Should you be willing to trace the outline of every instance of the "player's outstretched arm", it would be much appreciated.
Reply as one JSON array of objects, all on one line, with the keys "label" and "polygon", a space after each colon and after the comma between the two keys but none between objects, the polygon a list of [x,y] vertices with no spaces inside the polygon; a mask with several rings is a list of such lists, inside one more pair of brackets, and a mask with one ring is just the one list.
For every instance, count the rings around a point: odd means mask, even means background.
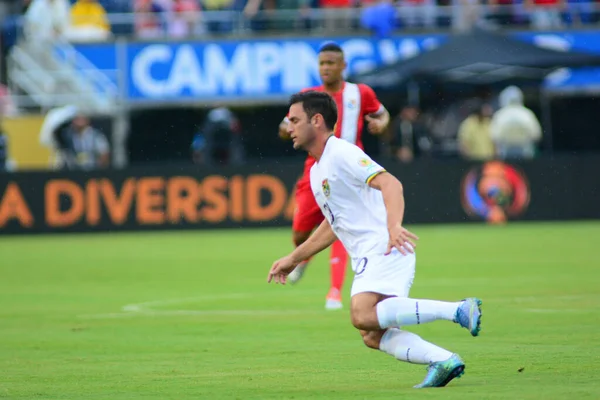
[{"label": "player's outstretched arm", "polygon": [[269,272],[267,280],[269,283],[274,279],[276,283],[280,283],[285,284],[287,275],[292,272],[299,263],[315,255],[330,246],[337,239],[329,223],[325,219],[315,231],[303,244],[299,246],[289,255],[274,262]]},{"label": "player's outstretched arm", "polygon": [[399,180],[388,172],[382,172],[369,181],[369,186],[382,192],[383,199],[385,204],[387,215],[388,230],[390,236],[386,255],[390,253],[392,248],[395,248],[403,254],[413,253],[416,246],[414,242],[418,237],[402,227],[405,205],[403,193],[403,187]]},{"label": "player's outstretched arm", "polygon": [[336,236],[327,220],[324,220],[314,232],[302,245],[297,247],[291,254],[291,255],[295,262],[299,263],[313,256],[332,245],[337,240]]}]

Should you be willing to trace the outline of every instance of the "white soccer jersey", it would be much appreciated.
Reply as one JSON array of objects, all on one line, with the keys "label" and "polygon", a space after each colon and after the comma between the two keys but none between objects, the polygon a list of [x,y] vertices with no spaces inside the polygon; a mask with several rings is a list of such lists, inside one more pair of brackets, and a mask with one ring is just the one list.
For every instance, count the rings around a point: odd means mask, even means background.
[{"label": "white soccer jersey", "polygon": [[354,259],[375,254],[383,254],[387,247],[389,235],[387,228],[387,216],[382,194],[379,190],[371,188],[368,184],[377,174],[385,171],[383,167],[377,164],[358,147],[348,142],[332,136],[328,139],[321,159],[312,166],[310,173],[311,187],[316,200],[323,214],[330,224],[337,237],[341,240],[349,254]]}]

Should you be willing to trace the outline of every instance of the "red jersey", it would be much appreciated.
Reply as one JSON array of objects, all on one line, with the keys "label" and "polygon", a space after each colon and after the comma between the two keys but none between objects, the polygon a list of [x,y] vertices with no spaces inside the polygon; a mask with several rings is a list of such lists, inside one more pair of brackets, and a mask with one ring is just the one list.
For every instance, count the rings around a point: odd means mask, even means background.
[{"label": "red jersey", "polygon": [[[336,137],[346,140],[354,144],[363,149],[363,145],[361,137],[364,125],[364,119],[366,115],[377,113],[383,110],[383,106],[376,96],[372,88],[363,84],[356,84],[344,82],[342,89],[331,95],[336,103],[338,111],[338,117],[334,132]],[[303,175],[296,185],[306,187],[310,190],[310,170],[315,161],[313,157],[308,155],[304,165]],[[304,91],[325,91],[323,85],[302,90]]]}]

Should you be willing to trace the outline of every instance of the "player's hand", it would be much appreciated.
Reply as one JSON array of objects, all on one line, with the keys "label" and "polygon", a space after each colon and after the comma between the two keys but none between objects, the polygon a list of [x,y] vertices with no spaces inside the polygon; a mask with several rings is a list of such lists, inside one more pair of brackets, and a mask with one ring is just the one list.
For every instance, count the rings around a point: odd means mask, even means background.
[{"label": "player's hand", "polygon": [[369,115],[365,115],[365,120],[366,120],[368,125],[367,125],[369,133],[374,134],[379,134],[383,133],[384,130],[386,126],[385,127],[384,121],[378,118],[375,118]]},{"label": "player's hand", "polygon": [[394,247],[405,256],[409,253],[414,253],[414,249],[416,246],[415,241],[419,239],[416,235],[406,229],[399,224],[396,224],[389,228],[389,240],[387,248],[385,255],[389,255]]},{"label": "player's hand", "polygon": [[285,284],[287,279],[287,275],[293,271],[298,264],[289,255],[274,262],[270,270],[268,275],[267,282],[270,283],[273,279],[277,283]]},{"label": "player's hand", "polygon": [[290,140],[291,138],[290,134],[287,130],[288,128],[288,123],[283,121],[282,121],[279,126],[279,137],[283,140]]}]

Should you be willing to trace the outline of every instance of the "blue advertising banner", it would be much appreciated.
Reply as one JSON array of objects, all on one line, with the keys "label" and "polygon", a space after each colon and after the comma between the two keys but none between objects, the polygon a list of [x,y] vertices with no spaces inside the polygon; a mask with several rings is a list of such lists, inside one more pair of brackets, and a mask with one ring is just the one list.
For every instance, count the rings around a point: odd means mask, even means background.
[{"label": "blue advertising banner", "polygon": [[[528,32],[523,32],[514,34],[516,38],[543,47],[560,51],[576,51],[600,54],[600,31],[574,32],[562,32],[546,32],[542,33]],[[550,91],[559,92],[580,91],[593,91],[597,92],[600,88],[600,68],[594,67],[588,67],[590,68],[564,69],[559,70],[548,76],[545,83],[545,87]]]},{"label": "blue advertising banner", "polygon": [[[321,39],[309,38],[263,39],[154,43],[133,42],[129,43],[86,44],[76,45],[77,50],[110,79],[116,84],[123,85],[121,92],[129,102],[164,102],[215,100],[280,100],[303,88],[319,84],[317,56],[319,48],[327,41],[333,41],[343,46],[348,64],[347,73],[352,74],[413,56],[443,43],[447,36],[443,34],[426,35],[403,35],[385,39],[365,37],[350,37]],[[514,34],[517,38],[544,47],[567,51],[573,49],[587,52],[600,53],[600,32],[556,32],[542,33],[523,32]],[[600,86],[600,68],[577,70],[560,70],[547,79],[546,87],[553,89]]]},{"label": "blue advertising banner", "polygon": [[284,99],[290,94],[309,86],[320,85],[317,58],[319,48],[326,42],[334,41],[343,47],[348,65],[347,73],[351,74],[404,58],[408,58],[428,49],[438,46],[444,39],[444,35],[412,35],[380,40],[361,37],[319,39],[253,40],[163,43],[126,43],[123,51],[110,44],[77,45],[76,49],[101,71],[116,82],[116,70],[125,71],[126,95],[131,102],[231,99]]}]

